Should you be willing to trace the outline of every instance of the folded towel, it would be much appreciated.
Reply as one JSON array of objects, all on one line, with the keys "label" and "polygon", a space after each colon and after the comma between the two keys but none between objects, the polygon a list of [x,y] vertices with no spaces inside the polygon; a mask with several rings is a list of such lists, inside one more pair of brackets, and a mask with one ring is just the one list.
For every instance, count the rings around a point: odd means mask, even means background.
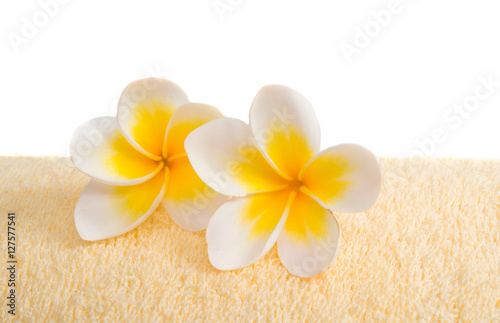
[{"label": "folded towel", "polygon": [[[379,200],[370,211],[357,214],[337,214],[342,231],[342,246],[336,262],[323,273],[309,280],[290,275],[280,263],[275,247],[260,261],[242,270],[227,272],[214,269],[208,259],[204,232],[194,233],[182,230],[172,222],[162,207],[137,228],[124,235],[104,241],[90,242],[81,240],[74,226],[73,211],[79,195],[90,179],[74,168],[69,159],[52,157],[0,157],[0,204],[2,208],[0,234],[4,266],[7,262],[7,213],[15,210],[17,236],[16,319],[24,322],[103,321],[115,322],[206,321],[355,321],[359,320],[390,321],[500,321],[500,160],[424,159],[413,161],[400,158],[380,158],[384,180]],[[4,322],[13,318],[6,304],[8,276],[5,270],[0,286],[2,298],[0,321]]]}]

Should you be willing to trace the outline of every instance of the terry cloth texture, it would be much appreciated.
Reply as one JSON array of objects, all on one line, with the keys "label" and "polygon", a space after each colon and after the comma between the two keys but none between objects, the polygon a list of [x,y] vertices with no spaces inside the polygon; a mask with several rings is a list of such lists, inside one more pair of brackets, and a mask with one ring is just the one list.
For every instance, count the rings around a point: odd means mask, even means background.
[{"label": "terry cloth texture", "polygon": [[[288,273],[280,263],[275,247],[262,259],[252,266],[233,272],[218,271],[209,264],[204,232],[192,233],[178,228],[161,207],[138,228],[122,236],[104,241],[88,242],[80,239],[74,225],[73,210],[79,195],[90,179],[74,168],[67,158],[43,157],[0,157],[1,252],[4,267],[7,261],[7,211],[16,211],[17,255],[17,320],[23,322],[81,322],[96,321],[115,322],[228,321],[312,321],[371,321],[386,322],[433,321],[498,322],[500,318],[500,160],[426,159],[411,162],[407,159],[381,158],[384,180],[381,195],[374,207],[367,212],[356,214],[337,214],[342,230],[342,246],[336,262],[323,273],[312,279],[298,278]],[[7,273],[4,269],[1,282],[0,322],[13,319],[7,312]]]}]

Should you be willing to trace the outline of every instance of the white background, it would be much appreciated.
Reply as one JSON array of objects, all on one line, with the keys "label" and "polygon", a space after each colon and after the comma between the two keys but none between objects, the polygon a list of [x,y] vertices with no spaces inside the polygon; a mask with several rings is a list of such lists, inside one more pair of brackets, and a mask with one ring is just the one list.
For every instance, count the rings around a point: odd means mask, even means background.
[{"label": "white background", "polygon": [[[364,145],[380,156],[407,156],[417,150],[428,156],[500,158],[500,86],[465,117],[448,110],[473,95],[482,77],[500,81],[500,2],[491,0],[458,1],[402,0],[395,4],[390,1],[267,1],[263,0],[121,1],[68,1],[64,5],[52,0],[26,1],[3,1],[0,5],[0,96],[0,154],[49,155],[68,155],[68,144],[75,128],[86,120],[103,115],[115,115],[116,102],[123,88],[133,80],[147,76],[159,76],[171,79],[184,89],[192,101],[214,104],[227,116],[248,120],[248,110],[255,94],[261,86],[274,83],[290,86],[305,95],[315,107],[322,129],[322,148],[349,141]],[[355,38],[369,26],[372,36],[347,59],[340,46],[355,46]],[[371,13],[398,8],[381,26]],[[441,129],[440,143],[429,143],[436,129]],[[44,3],[51,3],[49,16],[43,12]],[[416,141],[426,141],[425,148],[419,147]],[[29,28],[30,23],[36,23],[41,27]],[[444,119],[446,112],[454,121]]]}]

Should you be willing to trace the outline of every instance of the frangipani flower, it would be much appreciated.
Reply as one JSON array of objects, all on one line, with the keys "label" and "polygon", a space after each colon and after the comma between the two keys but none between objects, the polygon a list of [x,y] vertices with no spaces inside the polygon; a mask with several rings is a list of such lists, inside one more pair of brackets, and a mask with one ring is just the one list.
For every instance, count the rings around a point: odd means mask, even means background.
[{"label": "frangipani flower", "polygon": [[173,221],[183,228],[192,231],[204,230],[212,214],[228,198],[215,192],[202,182],[192,168],[184,150],[184,141],[189,132],[207,122],[222,117],[221,113],[215,108],[206,104],[189,103],[186,95],[179,86],[169,81],[158,78],[146,78],[132,83],[125,88],[119,100],[117,117],[101,117],[89,121],[77,129],[70,144],[70,153],[73,161],[78,169],[93,178],[83,191],[76,205],[74,214],[76,227],[81,237],[86,240],[96,240],[109,238],[128,232],[141,223],[162,203]]},{"label": "frangipani flower", "polygon": [[223,204],[215,213],[208,224],[206,235],[209,258],[214,267],[223,270],[234,270],[250,265],[267,253],[277,241],[279,259],[293,275],[311,277],[321,272],[334,261],[340,246],[340,226],[331,210],[342,212],[361,212],[371,207],[379,195],[381,176],[376,157],[360,145],[348,144],[338,145],[319,152],[320,142],[319,126],[311,104],[300,94],[284,86],[273,85],[262,88],[257,94],[250,111],[250,126],[239,120],[226,118],[214,120],[198,128],[188,135],[185,142],[186,151],[193,167],[202,180],[219,193],[236,197]]}]

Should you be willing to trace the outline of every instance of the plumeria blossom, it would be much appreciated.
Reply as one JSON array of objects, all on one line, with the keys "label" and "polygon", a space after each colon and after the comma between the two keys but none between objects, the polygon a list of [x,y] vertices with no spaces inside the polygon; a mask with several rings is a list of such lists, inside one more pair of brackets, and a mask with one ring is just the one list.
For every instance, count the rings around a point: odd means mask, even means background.
[{"label": "plumeria blossom", "polygon": [[159,78],[146,78],[132,83],[126,87],[121,96],[118,105],[117,117],[102,117],[91,120],[79,127],[75,132],[70,144],[70,153],[75,166],[92,179],[84,189],[76,205],[74,214],[76,227],[81,237],[86,240],[97,240],[109,238],[128,232],[141,223],[162,203],[173,221],[183,228],[192,231],[204,230],[212,214],[228,198],[207,187],[196,174],[190,164],[184,148],[184,139],[194,129],[205,123],[223,117],[216,108],[205,104],[189,103],[187,96],[180,87],[169,81]]},{"label": "plumeria blossom", "polygon": [[270,85],[261,89],[255,97],[250,112],[250,125],[236,119],[224,118],[209,122],[193,131],[186,138],[185,145],[189,160],[199,177],[217,192],[234,197],[222,205],[209,221],[206,234],[209,258],[214,267],[223,270],[234,270],[250,265],[262,257],[277,243],[277,249],[280,260],[292,274],[303,277],[311,277],[320,273],[333,262],[340,248],[340,227],[332,211],[355,213],[365,211],[371,207],[378,197],[381,183],[381,175],[376,157],[366,149],[356,144],[343,144],[320,151],[320,132],[317,119],[310,103],[297,92],[284,86]]}]

